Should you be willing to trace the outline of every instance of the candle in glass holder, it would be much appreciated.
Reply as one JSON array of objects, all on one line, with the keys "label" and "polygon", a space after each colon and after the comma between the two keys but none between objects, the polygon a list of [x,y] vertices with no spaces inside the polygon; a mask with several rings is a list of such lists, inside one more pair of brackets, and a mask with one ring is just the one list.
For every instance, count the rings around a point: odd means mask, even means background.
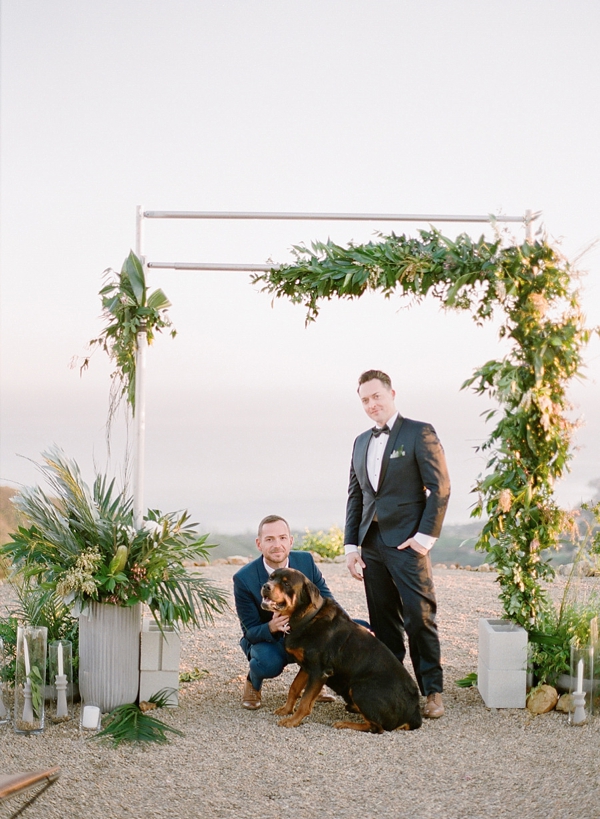
[{"label": "candle in glass holder", "polygon": [[81,723],[82,727],[88,729],[95,729],[98,727],[100,715],[100,707],[93,705],[84,705]]},{"label": "candle in glass holder", "polygon": [[62,642],[58,643],[57,651],[58,673],[59,676],[63,676],[64,672],[63,667],[63,649]]}]

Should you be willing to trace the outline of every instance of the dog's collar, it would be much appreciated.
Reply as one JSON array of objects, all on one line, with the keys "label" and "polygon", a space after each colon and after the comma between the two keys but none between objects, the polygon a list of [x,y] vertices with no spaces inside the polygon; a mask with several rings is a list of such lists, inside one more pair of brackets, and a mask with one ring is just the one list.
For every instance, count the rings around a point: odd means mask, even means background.
[{"label": "dog's collar", "polygon": [[[294,625],[294,629],[295,629],[310,622],[317,614],[321,609],[325,603],[325,598],[322,597],[319,604],[317,605],[315,609],[304,616],[296,623]],[[285,633],[289,633],[291,629],[288,624],[288,628]]]}]

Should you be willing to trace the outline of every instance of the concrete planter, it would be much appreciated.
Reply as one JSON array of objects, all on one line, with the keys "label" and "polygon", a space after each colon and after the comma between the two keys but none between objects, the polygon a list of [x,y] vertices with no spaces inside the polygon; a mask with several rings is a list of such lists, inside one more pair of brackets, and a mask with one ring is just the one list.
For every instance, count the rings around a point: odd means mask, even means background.
[{"label": "concrete planter", "polygon": [[507,620],[490,620],[480,617],[479,625],[478,689],[486,705],[491,708],[524,708],[526,704],[527,658],[527,647],[528,637],[525,629]]},{"label": "concrete planter", "polygon": [[79,686],[83,702],[99,706],[102,712],[108,712],[120,705],[135,702],[138,697],[141,617],[141,603],[129,608],[93,602],[89,604],[88,613],[79,617]]}]

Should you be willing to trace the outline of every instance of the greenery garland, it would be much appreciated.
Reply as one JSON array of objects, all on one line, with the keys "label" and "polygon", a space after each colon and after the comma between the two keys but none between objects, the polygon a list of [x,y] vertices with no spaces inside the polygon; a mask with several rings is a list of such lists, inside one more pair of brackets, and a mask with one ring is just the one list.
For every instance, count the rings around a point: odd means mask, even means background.
[{"label": "greenery garland", "polygon": [[[100,335],[89,343],[91,349],[98,347],[104,350],[115,363],[115,371],[110,375],[112,379],[109,406],[108,429],[120,402],[124,397],[135,415],[135,385],[137,336],[140,331],[146,331],[148,344],[152,343],[155,333],[172,326],[166,311],[172,305],[161,288],[148,293],[143,265],[140,259],[131,251],[123,264],[120,275],[109,269],[104,273],[110,277],[108,282],[100,291],[103,315],[107,323]],[[83,362],[82,369],[88,368],[89,360],[88,356]],[[173,328],[170,333],[174,338],[177,332]]]},{"label": "greenery garland", "polygon": [[582,370],[582,347],[589,341],[592,331],[586,328],[572,271],[567,261],[545,240],[506,246],[499,236],[494,242],[461,234],[453,241],[434,229],[419,231],[419,238],[379,234],[378,241],[342,247],[330,241],[292,248],[296,262],[253,277],[263,290],[307,307],[307,323],[316,319],[322,299],[358,298],[368,291],[380,291],[388,298],[393,294],[408,295],[418,302],[431,293],[446,308],[470,311],[478,325],[491,318],[499,307],[505,312],[499,335],[513,343],[510,352],[502,359],[487,361],[463,385],[495,399],[502,409],[488,411],[486,420],[501,415],[489,437],[478,449],[489,453],[485,473],[479,478],[473,491],[479,496],[471,516],[487,517],[476,547],[489,552],[489,561],[497,567],[500,595],[507,617],[527,627],[543,617],[550,607],[541,583],[555,574],[545,550],[558,548],[560,536],[566,531],[576,534],[574,518],[560,509],[553,498],[553,485],[566,471],[571,458],[570,445],[575,424],[567,415],[570,407],[566,392],[569,381]]}]

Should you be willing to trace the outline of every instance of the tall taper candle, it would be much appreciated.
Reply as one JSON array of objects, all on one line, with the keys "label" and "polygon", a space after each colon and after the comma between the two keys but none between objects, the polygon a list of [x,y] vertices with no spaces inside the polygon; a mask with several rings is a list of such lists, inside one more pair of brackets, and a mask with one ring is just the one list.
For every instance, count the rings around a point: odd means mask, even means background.
[{"label": "tall taper candle", "polygon": [[581,658],[578,663],[577,686],[576,693],[579,693],[583,692],[583,682],[584,662]]},{"label": "tall taper candle", "polygon": [[30,662],[28,646],[27,640],[25,636],[23,636],[23,642],[24,658],[26,677],[29,678],[30,676]]},{"label": "tall taper candle", "polygon": [[64,674],[63,667],[63,649],[62,642],[59,641],[57,651],[58,671],[58,675],[61,676]]}]

